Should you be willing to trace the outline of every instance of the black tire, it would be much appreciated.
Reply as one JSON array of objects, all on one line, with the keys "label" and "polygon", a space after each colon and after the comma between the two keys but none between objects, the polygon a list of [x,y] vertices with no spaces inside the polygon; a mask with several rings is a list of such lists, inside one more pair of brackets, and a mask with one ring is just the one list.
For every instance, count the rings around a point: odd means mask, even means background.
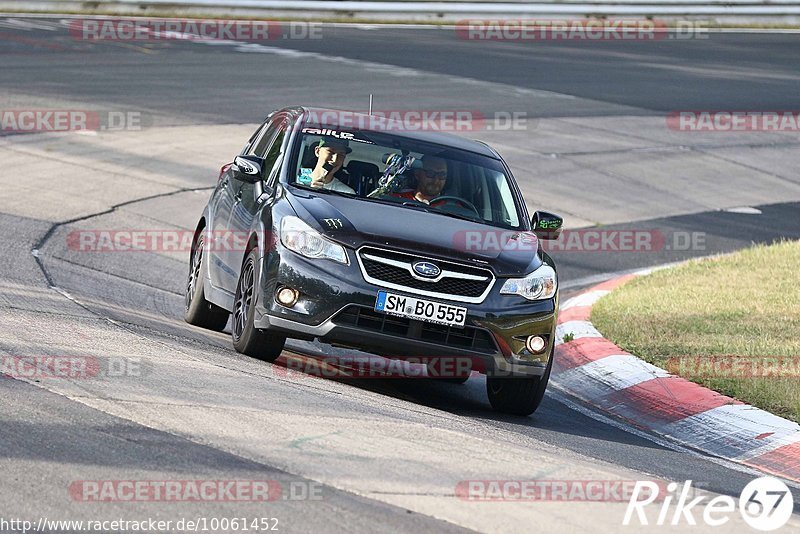
[{"label": "black tire", "polygon": [[535,412],[543,399],[549,380],[553,359],[552,353],[544,374],[540,377],[493,377],[487,376],[486,382],[487,386],[487,393],[491,405],[496,411],[514,415],[527,416]]},{"label": "black tire", "polygon": [[222,331],[228,322],[229,312],[207,301],[204,295],[204,262],[206,262],[204,244],[204,230],[201,230],[196,238],[190,254],[189,269],[185,294],[185,307],[184,318],[186,323],[216,331]]},{"label": "black tire", "polygon": [[256,282],[258,278],[258,263],[255,250],[251,250],[247,255],[242,267],[234,301],[232,328],[233,347],[240,353],[270,362],[275,361],[280,355],[285,343],[286,337],[283,335],[255,328],[254,321],[256,290]]}]

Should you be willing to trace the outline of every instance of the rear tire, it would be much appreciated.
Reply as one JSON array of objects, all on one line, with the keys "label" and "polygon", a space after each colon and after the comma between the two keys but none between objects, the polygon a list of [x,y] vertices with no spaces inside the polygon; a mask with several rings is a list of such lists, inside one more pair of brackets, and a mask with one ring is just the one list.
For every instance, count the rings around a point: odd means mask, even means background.
[{"label": "rear tire", "polygon": [[496,411],[514,415],[527,416],[535,412],[543,399],[549,380],[553,359],[553,353],[551,353],[550,360],[544,374],[540,377],[487,377],[486,381],[487,387],[487,393],[491,405]]},{"label": "rear tire", "polygon": [[237,287],[234,303],[232,330],[233,347],[240,353],[270,362],[274,361],[280,356],[287,336],[255,328],[254,320],[258,273],[258,263],[255,249],[249,252],[243,264]]},{"label": "rear tire", "polygon": [[207,301],[204,296],[205,268],[204,229],[198,233],[191,251],[189,265],[189,272],[186,287],[184,320],[190,324],[216,331],[222,331],[228,322],[229,312]]}]

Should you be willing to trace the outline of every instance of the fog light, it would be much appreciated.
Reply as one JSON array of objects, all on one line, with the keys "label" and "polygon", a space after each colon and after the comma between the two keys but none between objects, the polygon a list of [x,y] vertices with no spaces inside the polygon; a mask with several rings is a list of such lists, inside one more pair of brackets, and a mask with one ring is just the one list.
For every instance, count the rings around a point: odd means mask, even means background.
[{"label": "fog light", "polygon": [[546,345],[545,339],[540,336],[529,336],[526,341],[526,347],[531,353],[536,354],[541,353],[545,349]]},{"label": "fog light", "polygon": [[295,305],[299,297],[299,292],[292,288],[287,287],[283,287],[277,292],[276,299],[283,306],[291,308]]}]

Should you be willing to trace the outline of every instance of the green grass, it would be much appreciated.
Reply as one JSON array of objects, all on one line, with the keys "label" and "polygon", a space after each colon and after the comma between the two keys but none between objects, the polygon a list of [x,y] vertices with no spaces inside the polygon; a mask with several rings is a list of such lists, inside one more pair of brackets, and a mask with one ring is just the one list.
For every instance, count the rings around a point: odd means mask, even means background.
[{"label": "green grass", "polygon": [[[635,279],[600,300],[592,309],[591,320],[599,331],[622,348],[658,366],[667,368],[705,386],[776,414],[800,422],[800,377],[797,373],[756,377],[746,368],[732,376],[715,376],[713,372],[696,372],[698,357],[701,365],[713,362],[730,363],[733,358],[748,358],[744,363],[761,364],[775,361],[774,357],[782,357],[781,363],[794,362],[793,370],[800,369],[800,279],[800,242],[785,241],[769,246],[757,246],[729,255],[691,262]],[[682,360],[684,365],[674,365]]]}]

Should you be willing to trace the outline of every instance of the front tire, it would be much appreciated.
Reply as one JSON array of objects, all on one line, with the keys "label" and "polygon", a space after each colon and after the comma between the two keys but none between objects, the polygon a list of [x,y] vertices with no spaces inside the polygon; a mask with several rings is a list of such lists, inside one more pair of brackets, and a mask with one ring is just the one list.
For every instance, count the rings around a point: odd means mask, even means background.
[{"label": "front tire", "polygon": [[491,405],[496,411],[514,415],[527,416],[535,412],[543,399],[548,384],[553,361],[553,353],[551,352],[550,360],[544,374],[539,377],[493,377],[487,376],[486,382],[487,386],[487,393]]},{"label": "front tire", "polygon": [[257,329],[254,325],[255,304],[256,300],[258,265],[256,249],[250,251],[246,258],[241,271],[234,301],[232,328],[233,347],[240,353],[270,362],[275,361],[280,355],[285,343],[286,337],[277,333]]},{"label": "front tire", "polygon": [[228,322],[229,312],[207,301],[204,296],[205,266],[204,229],[198,233],[190,255],[189,270],[185,294],[185,307],[184,318],[186,323],[216,331],[222,331]]}]

